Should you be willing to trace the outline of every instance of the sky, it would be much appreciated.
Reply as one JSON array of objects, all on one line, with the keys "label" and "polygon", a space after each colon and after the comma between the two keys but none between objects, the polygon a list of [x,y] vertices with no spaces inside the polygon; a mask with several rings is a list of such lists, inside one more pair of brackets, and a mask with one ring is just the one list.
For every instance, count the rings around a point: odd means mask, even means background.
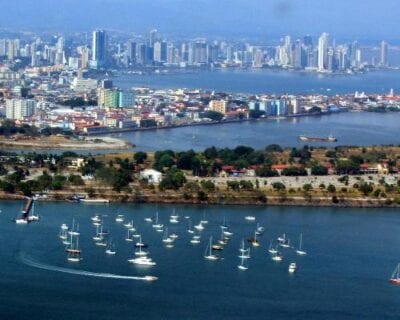
[{"label": "sky", "polygon": [[398,16],[400,9],[400,0],[18,0],[12,1],[0,0],[0,29],[25,29],[56,32],[87,31],[97,28],[131,31],[140,33],[156,27],[161,33],[185,36],[253,36],[274,37],[288,34],[301,35],[306,34],[317,35],[325,31],[340,38],[355,37],[370,39],[396,39],[400,32],[400,20]]}]

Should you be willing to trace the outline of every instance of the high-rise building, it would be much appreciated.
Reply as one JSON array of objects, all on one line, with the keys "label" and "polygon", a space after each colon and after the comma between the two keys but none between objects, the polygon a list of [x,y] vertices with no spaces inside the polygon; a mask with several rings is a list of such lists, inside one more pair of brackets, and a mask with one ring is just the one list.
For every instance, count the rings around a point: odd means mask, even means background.
[{"label": "high-rise building", "polygon": [[137,46],[136,42],[130,41],[127,43],[126,54],[128,59],[128,63],[131,64],[135,64],[136,62],[137,50]]},{"label": "high-rise building", "polygon": [[29,99],[7,99],[6,102],[6,118],[8,119],[19,120],[23,120],[25,116],[26,118],[35,114],[36,104],[35,100]]},{"label": "high-rise building", "polygon": [[149,34],[149,47],[153,48],[154,45],[156,41],[157,37],[157,31],[156,29],[152,29]]},{"label": "high-rise building", "polygon": [[318,43],[318,72],[322,72],[327,70],[328,60],[328,35],[327,33],[323,33],[320,37]]},{"label": "high-rise building", "polygon": [[386,41],[382,41],[381,43],[380,54],[380,65],[383,67],[387,67],[388,65],[388,43]]},{"label": "high-rise building", "polygon": [[107,43],[106,32],[103,30],[97,30],[93,32],[92,47],[92,52],[91,67],[94,69],[100,69],[105,67],[106,66],[107,58]]}]

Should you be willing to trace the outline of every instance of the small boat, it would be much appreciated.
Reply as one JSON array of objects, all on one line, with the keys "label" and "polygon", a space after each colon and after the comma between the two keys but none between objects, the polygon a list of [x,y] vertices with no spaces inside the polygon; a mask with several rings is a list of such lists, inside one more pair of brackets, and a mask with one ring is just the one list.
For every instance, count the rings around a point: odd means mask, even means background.
[{"label": "small boat", "polygon": [[297,138],[301,141],[322,142],[337,142],[337,138],[331,134],[327,137],[309,136],[303,135],[301,135]]},{"label": "small boat", "polygon": [[242,259],[249,259],[251,257],[250,254],[250,248],[246,248],[245,245],[244,240],[242,240],[242,243],[239,249],[240,255],[238,257]]},{"label": "small boat", "polygon": [[77,223],[75,227],[75,220],[73,218],[72,227],[70,231],[68,231],[68,234],[76,236],[79,236],[80,235],[79,228],[79,223],[78,225]]},{"label": "small boat", "polygon": [[252,246],[256,247],[260,246],[260,244],[258,240],[257,239],[257,234],[255,231],[254,235],[255,236],[247,241],[249,242],[253,245]]},{"label": "small boat", "polygon": [[17,224],[28,224],[29,221],[25,218],[17,218],[13,221]]},{"label": "small boat", "polygon": [[202,223],[201,222],[193,227],[195,228],[195,229],[200,231],[204,230],[204,227]]},{"label": "small boat", "polygon": [[133,228],[133,220],[131,220],[131,221],[123,225],[126,226],[124,227],[131,229],[129,228]]},{"label": "small boat", "polygon": [[59,238],[62,240],[67,240],[68,238],[68,234],[67,232],[68,228],[66,224],[63,224],[61,227],[59,235]]},{"label": "small boat", "polygon": [[279,251],[277,251],[274,255],[273,253],[272,260],[275,261],[282,261],[283,259],[283,257]]},{"label": "small boat", "polygon": [[297,266],[296,263],[290,263],[289,267],[288,269],[289,273],[293,273],[297,270]]},{"label": "small boat", "polygon": [[121,223],[124,221],[124,215],[117,215],[117,217],[115,219],[116,222]]},{"label": "small boat", "polygon": [[227,225],[225,220],[226,220],[224,216],[223,221],[223,222],[221,226],[219,227],[224,230],[227,229],[228,229],[228,225]]},{"label": "small boat", "polygon": [[205,216],[205,212],[203,212],[203,217],[201,221],[199,222],[202,224],[208,224],[208,220],[206,220]]},{"label": "small boat", "polygon": [[79,247],[79,236],[77,236],[75,237],[75,241],[74,243],[74,239],[73,235],[70,235],[70,245],[66,247],[65,251],[69,253],[70,254],[76,255],[80,255],[81,254],[81,250]]},{"label": "small boat", "polygon": [[255,221],[256,220],[255,216],[247,216],[246,215],[245,220],[251,221]]},{"label": "small boat", "polygon": [[115,247],[114,243],[113,243],[111,239],[108,243],[107,248],[105,251],[106,254],[110,255],[114,255],[116,254]]},{"label": "small boat", "polygon": [[228,237],[232,236],[233,234],[233,232],[231,232],[225,229],[223,232],[224,235]]},{"label": "small boat", "polygon": [[94,222],[100,222],[101,220],[100,216],[96,214],[95,216],[91,217],[91,220]]},{"label": "small boat", "polygon": [[163,228],[163,224],[160,224],[159,221],[158,212],[156,212],[156,218],[155,223],[151,226],[156,229],[161,229]]},{"label": "small boat", "polygon": [[144,219],[146,222],[151,222],[149,223],[153,222],[153,219],[151,217],[148,217]]},{"label": "small boat", "polygon": [[191,221],[189,218],[189,226],[187,232],[191,234],[195,233],[194,232],[194,231],[191,226]]},{"label": "small boat", "polygon": [[175,240],[179,237],[176,233],[172,233],[174,234],[170,234],[169,237]]},{"label": "small boat", "polygon": [[190,241],[191,244],[199,244],[201,242],[199,238],[197,238],[193,237]]},{"label": "small boat", "polygon": [[136,249],[135,254],[137,256],[147,256],[148,254],[148,252],[141,249],[143,248],[140,246]]},{"label": "small boat", "polygon": [[256,231],[257,235],[262,235],[264,233],[265,229],[265,228],[259,225],[259,223],[257,223]]},{"label": "small boat", "polygon": [[212,246],[212,250],[220,251],[224,249],[223,245],[217,244],[213,244]]},{"label": "small boat", "polygon": [[94,243],[98,246],[101,246],[106,247],[107,246],[107,242],[103,241],[99,241]]},{"label": "small boat", "polygon": [[169,244],[174,242],[174,239],[170,238],[168,235],[168,228],[165,228],[164,236],[162,240],[164,243]]},{"label": "small boat", "polygon": [[83,260],[79,253],[69,252],[68,255],[67,260],[71,262],[81,262],[79,261]]},{"label": "small boat", "polygon": [[96,235],[91,238],[96,241],[100,241],[103,240],[103,236],[100,233],[100,227],[99,224],[96,228]]},{"label": "small boat", "polygon": [[139,265],[152,266],[156,265],[156,264],[152,259],[145,256],[141,256],[141,257],[130,259],[129,258],[128,262]]},{"label": "small boat", "polygon": [[278,253],[278,250],[277,249],[273,247],[273,242],[271,241],[268,251],[270,252],[268,253],[274,254]]},{"label": "small boat", "polygon": [[280,246],[284,248],[289,248],[290,246],[290,239],[286,239],[285,241],[279,243]]},{"label": "small boat", "polygon": [[300,234],[299,243],[299,247],[296,251],[297,254],[301,255],[305,255],[308,253],[302,249],[302,242],[303,242],[302,240],[303,236],[302,238],[302,233]]},{"label": "small boat", "polygon": [[238,269],[243,270],[243,271],[248,269],[248,267],[244,265],[244,261],[245,257],[243,256],[240,257],[241,261],[239,265],[238,264]]},{"label": "small boat", "polygon": [[173,224],[175,224],[179,223],[179,214],[178,216],[175,212],[175,208],[173,211],[173,213],[170,217],[170,218],[169,222]]},{"label": "small boat", "polygon": [[131,232],[129,228],[127,231],[127,235],[125,239],[127,241],[132,242],[133,240],[133,239],[130,233]]},{"label": "small boat", "polygon": [[142,247],[143,248],[147,248],[148,246],[148,245],[143,243],[142,240],[141,236],[139,239],[139,240],[135,245],[136,248]]},{"label": "small boat", "polygon": [[168,221],[172,224],[178,224],[179,222],[179,220],[177,219],[172,219],[172,218]]},{"label": "small boat", "polygon": [[400,285],[400,262],[396,267],[389,281],[393,284]]},{"label": "small boat", "polygon": [[210,237],[209,243],[206,248],[204,257],[209,260],[218,260],[219,258],[219,256],[215,254],[212,253],[212,237]]}]

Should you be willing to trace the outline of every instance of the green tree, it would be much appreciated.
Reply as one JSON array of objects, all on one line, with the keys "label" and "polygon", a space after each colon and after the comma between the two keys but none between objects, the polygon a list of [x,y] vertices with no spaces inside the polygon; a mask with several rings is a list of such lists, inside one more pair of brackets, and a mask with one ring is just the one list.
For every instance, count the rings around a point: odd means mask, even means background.
[{"label": "green tree", "polygon": [[147,153],[140,151],[139,151],[134,154],[134,160],[135,160],[137,164],[143,164],[144,162],[147,158]]}]

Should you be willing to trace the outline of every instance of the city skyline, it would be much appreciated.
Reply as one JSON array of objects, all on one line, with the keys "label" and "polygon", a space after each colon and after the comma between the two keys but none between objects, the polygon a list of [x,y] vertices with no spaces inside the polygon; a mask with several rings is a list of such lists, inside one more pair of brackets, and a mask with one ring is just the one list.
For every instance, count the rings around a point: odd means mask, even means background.
[{"label": "city skyline", "polygon": [[398,4],[393,0],[386,0],[378,2],[357,0],[350,2],[338,1],[333,5],[325,1],[268,1],[254,0],[247,2],[238,0],[213,2],[209,0],[187,2],[179,0],[156,0],[149,3],[141,0],[133,2],[125,0],[110,1],[106,0],[88,0],[81,2],[71,0],[54,3],[48,0],[34,1],[22,0],[15,4],[11,3],[0,14],[0,29],[23,29],[70,32],[99,28],[141,32],[145,32],[152,27],[163,30],[170,34],[191,35],[269,37],[275,37],[281,34],[320,34],[325,31],[340,37],[357,37],[369,39],[385,39],[390,41],[398,37],[395,31],[399,26],[396,15]]}]

